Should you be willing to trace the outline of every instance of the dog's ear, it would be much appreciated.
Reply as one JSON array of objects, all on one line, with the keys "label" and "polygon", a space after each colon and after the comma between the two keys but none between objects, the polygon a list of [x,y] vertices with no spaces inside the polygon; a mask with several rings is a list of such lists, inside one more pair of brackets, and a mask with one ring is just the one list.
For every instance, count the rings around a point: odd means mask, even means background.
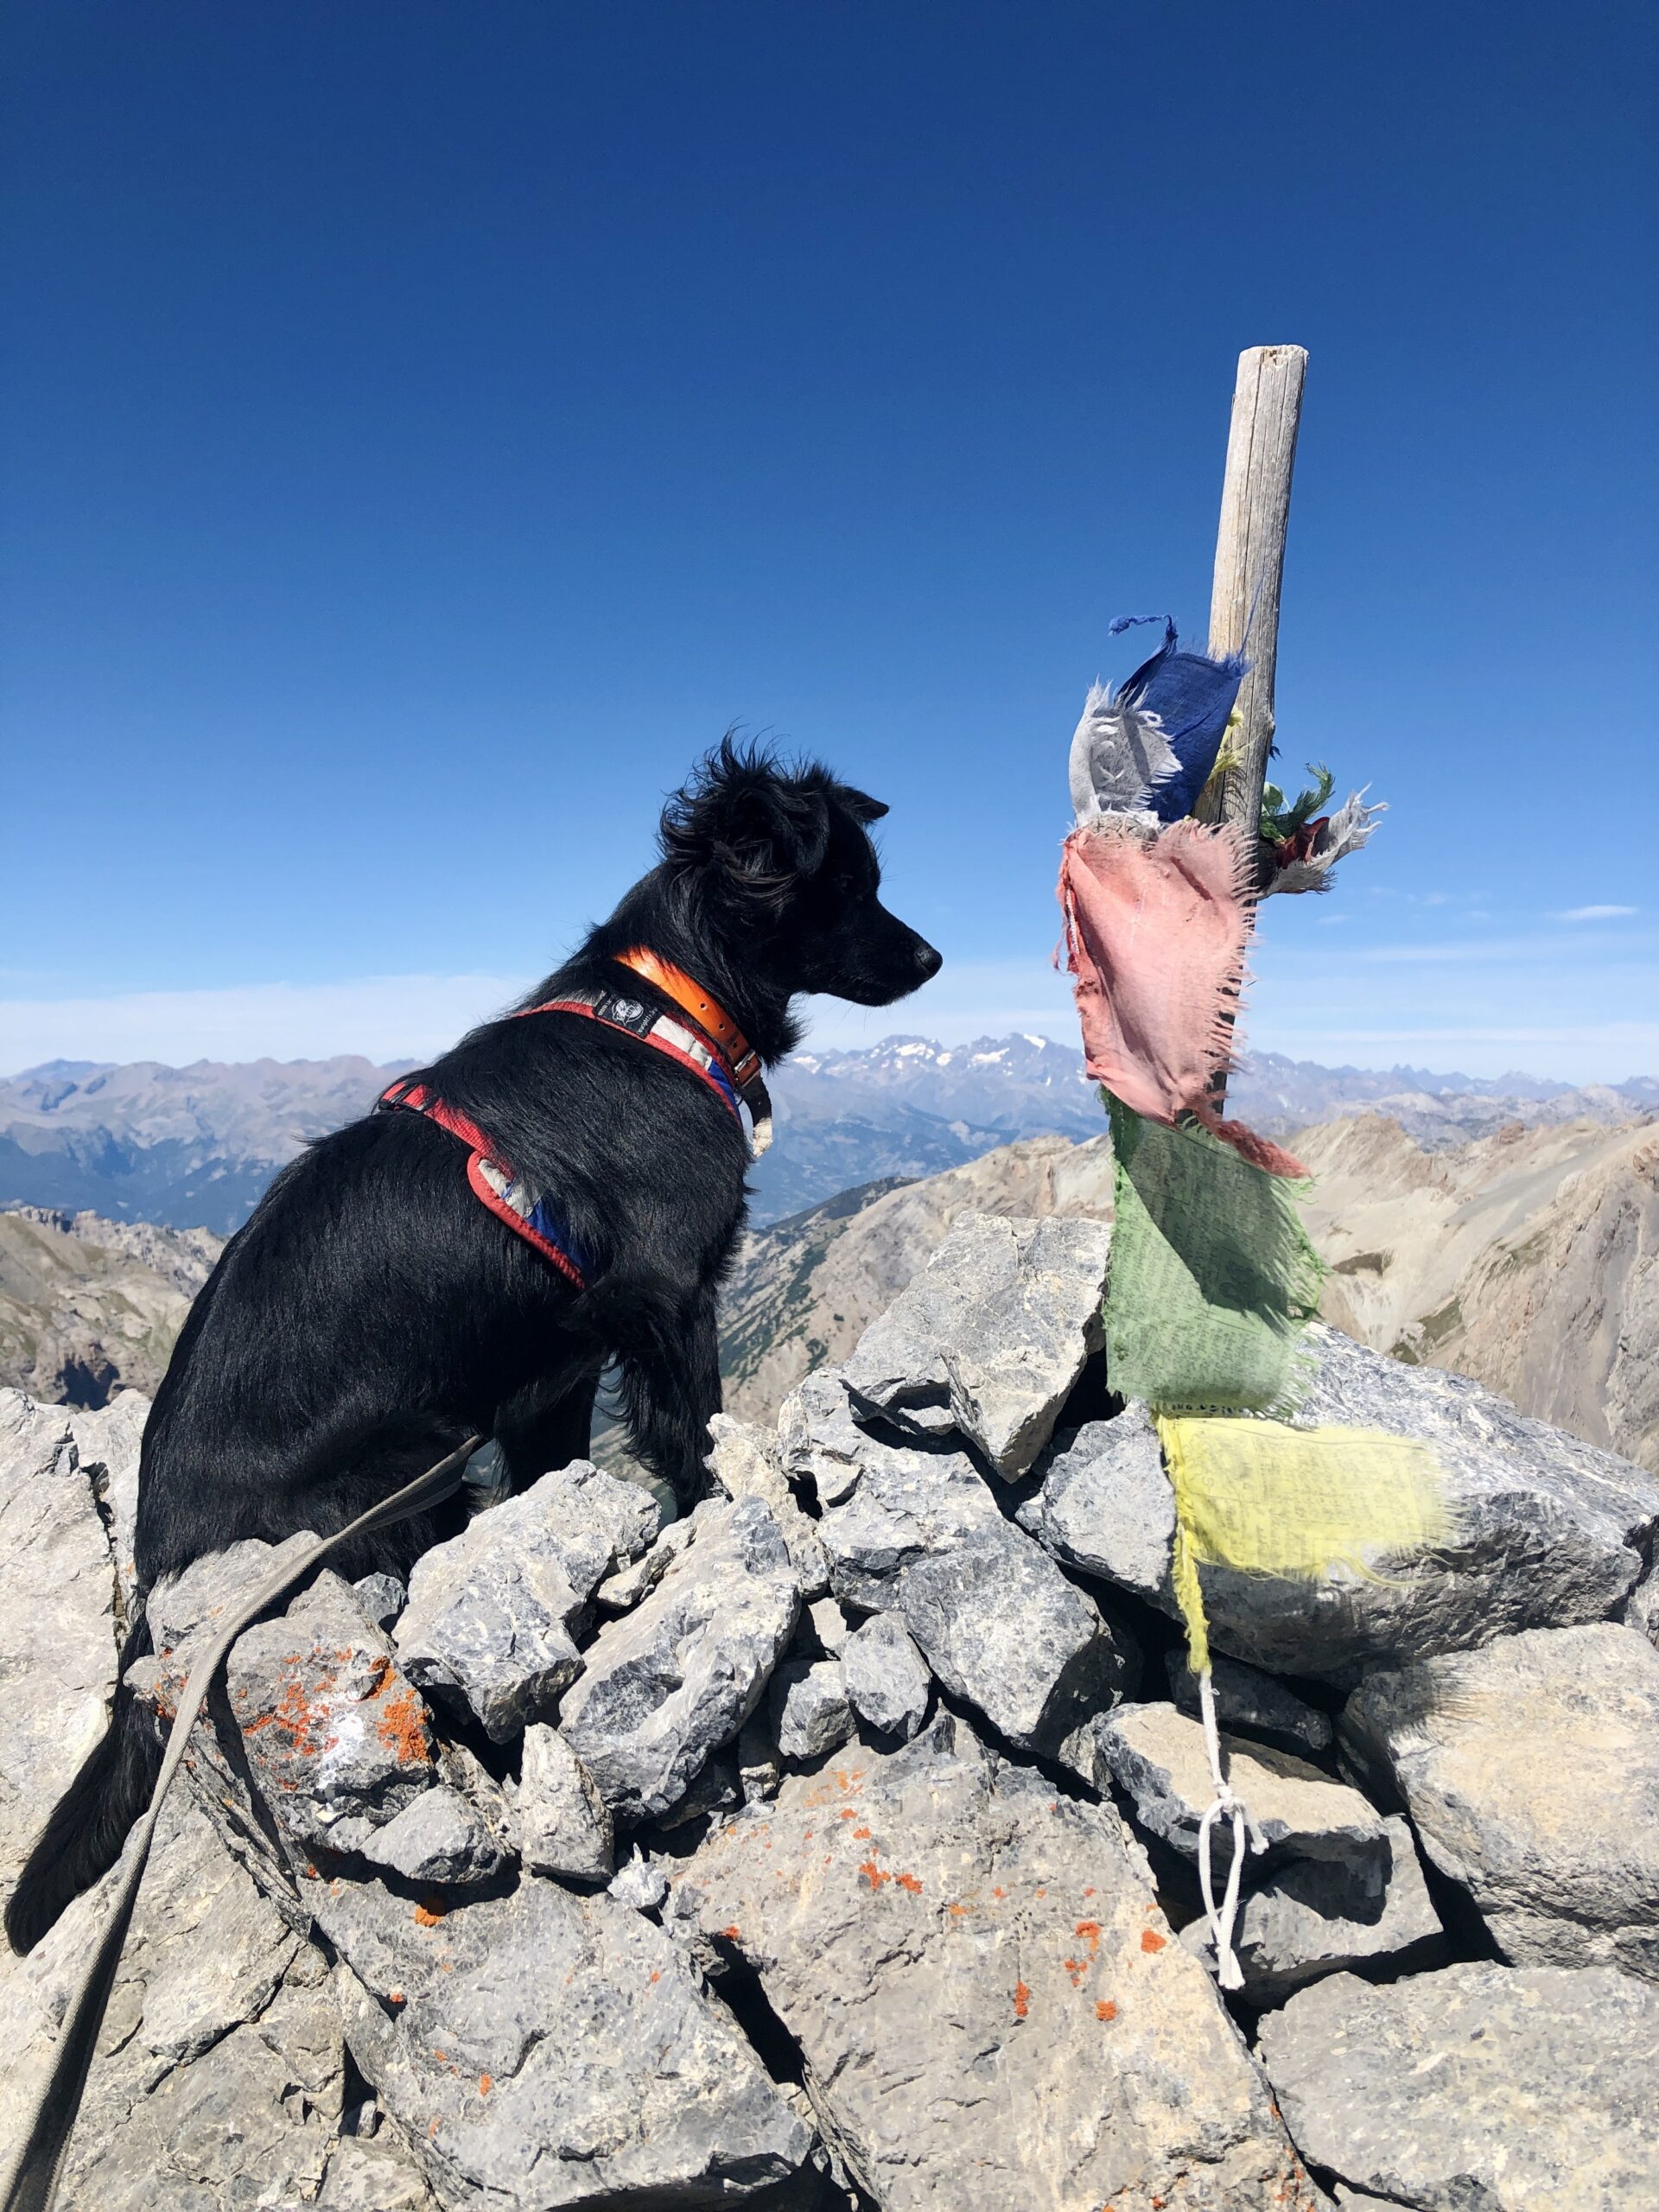
[{"label": "dog's ear", "polygon": [[866,828],[887,817],[890,810],[887,804],[850,786],[837,785],[836,797],[840,803],[860,825]]},{"label": "dog's ear", "polygon": [[830,820],[828,779],[812,773],[788,774],[766,754],[740,746],[728,735],[688,785],[670,800],[662,817],[661,842],[664,857],[676,870],[703,875],[709,890],[716,890],[733,902],[762,912],[779,911],[794,886],[822,865],[830,846]]}]

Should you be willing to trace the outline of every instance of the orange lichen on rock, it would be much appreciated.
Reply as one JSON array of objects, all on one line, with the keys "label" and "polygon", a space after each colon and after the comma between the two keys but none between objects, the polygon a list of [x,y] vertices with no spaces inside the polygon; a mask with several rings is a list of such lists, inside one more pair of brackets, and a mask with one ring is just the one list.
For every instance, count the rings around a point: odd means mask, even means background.
[{"label": "orange lichen on rock", "polygon": [[430,1897],[416,1905],[413,1916],[417,1925],[428,1928],[435,1926],[445,1916],[448,1908],[442,1899]]},{"label": "orange lichen on rock", "polygon": [[868,1840],[873,1833],[867,1824],[854,1829],[852,1833],[855,1840]]},{"label": "orange lichen on rock", "polygon": [[401,1764],[425,1766],[430,1763],[431,1752],[423,1702],[411,1688],[385,1701],[376,1722],[377,1732]]},{"label": "orange lichen on rock", "polygon": [[490,2094],[493,2086],[493,2076],[486,2072],[479,2076],[479,2092],[481,2097],[486,2097]]},{"label": "orange lichen on rock", "polygon": [[740,1939],[741,1932],[739,1926],[735,1923],[732,1923],[721,1929],[721,1934],[725,1939],[734,1942]]},{"label": "orange lichen on rock", "polygon": [[1114,2000],[1097,2000],[1095,2006],[1096,2018],[1101,2022],[1109,2022],[1116,2018],[1117,2012],[1117,2006]]},{"label": "orange lichen on rock", "polygon": [[1074,1934],[1088,1943],[1091,1960],[1098,1955],[1101,1931],[1099,1923],[1092,1920],[1081,1920],[1076,1923]]},{"label": "orange lichen on rock", "polygon": [[1166,1939],[1154,1930],[1148,1929],[1142,1931],[1141,1938],[1141,1948],[1144,1953],[1154,1954],[1162,1950],[1166,1946]]},{"label": "orange lichen on rock", "polygon": [[1022,1979],[1016,1981],[1014,2000],[1014,2010],[1015,2019],[1022,2021],[1028,2017],[1031,1992]]},{"label": "orange lichen on rock", "polygon": [[874,1858],[861,1863],[858,1871],[873,1891],[878,1891],[881,1885],[893,1880],[893,1876],[878,1866]]},{"label": "orange lichen on rock", "polygon": [[910,1872],[901,1872],[895,1877],[899,1886],[912,1895],[922,1895],[924,1886],[921,1881]]}]

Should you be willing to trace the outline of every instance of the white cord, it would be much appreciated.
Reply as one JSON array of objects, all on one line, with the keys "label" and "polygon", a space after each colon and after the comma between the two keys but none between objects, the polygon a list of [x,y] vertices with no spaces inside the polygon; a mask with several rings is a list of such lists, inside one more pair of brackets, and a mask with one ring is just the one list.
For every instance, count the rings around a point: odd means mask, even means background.
[{"label": "white cord", "polygon": [[[1221,1988],[1231,1990],[1242,1989],[1244,1980],[1233,1948],[1232,1938],[1237,1911],[1246,1844],[1256,1854],[1266,1851],[1268,1842],[1230,1787],[1223,1763],[1211,1668],[1206,1666],[1199,1676],[1200,1707],[1215,1799],[1204,1814],[1199,1830],[1198,1851],[1200,1886]],[[1230,1817],[1232,1830],[1232,1851],[1222,1904],[1218,1911],[1216,1903],[1211,1859],[1212,1829],[1220,1820]]]}]

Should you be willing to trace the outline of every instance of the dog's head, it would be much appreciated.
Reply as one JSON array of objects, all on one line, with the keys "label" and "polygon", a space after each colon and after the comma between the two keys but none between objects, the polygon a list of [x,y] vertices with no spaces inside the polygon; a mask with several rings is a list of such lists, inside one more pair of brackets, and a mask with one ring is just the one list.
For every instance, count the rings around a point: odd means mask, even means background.
[{"label": "dog's head", "polygon": [[880,904],[880,868],[868,828],[888,811],[885,804],[840,782],[817,763],[787,768],[763,752],[739,746],[728,736],[664,810],[660,836],[665,862],[732,950],[759,963],[790,992],[830,994],[863,1005],[883,1006],[907,995],[936,974],[943,963],[933,947]]}]

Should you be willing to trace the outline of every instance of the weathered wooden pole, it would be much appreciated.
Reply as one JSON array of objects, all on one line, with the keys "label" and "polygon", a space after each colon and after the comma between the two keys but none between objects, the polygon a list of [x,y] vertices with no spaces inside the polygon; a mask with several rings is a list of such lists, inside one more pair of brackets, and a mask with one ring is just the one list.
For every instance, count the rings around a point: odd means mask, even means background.
[{"label": "weathered wooden pole", "polygon": [[[1274,683],[1281,582],[1292,484],[1307,356],[1306,349],[1293,345],[1249,348],[1239,358],[1228,444],[1213,579],[1209,650],[1214,656],[1244,652],[1251,663],[1237,700],[1240,721],[1230,740],[1236,763],[1215,781],[1199,810],[1207,820],[1236,823],[1252,841],[1256,836],[1268,759],[1274,734]],[[1217,1109],[1225,1101],[1226,1077],[1218,1072],[1211,1090]]]},{"label": "weathered wooden pole", "polygon": [[1253,836],[1257,823],[1267,761],[1274,731],[1274,680],[1281,582],[1290,498],[1307,355],[1299,346],[1252,347],[1240,355],[1233,402],[1214,569],[1209,645],[1211,655],[1247,652],[1251,665],[1239,696],[1240,726],[1233,735],[1239,762],[1221,780],[1207,818],[1239,824]]}]

